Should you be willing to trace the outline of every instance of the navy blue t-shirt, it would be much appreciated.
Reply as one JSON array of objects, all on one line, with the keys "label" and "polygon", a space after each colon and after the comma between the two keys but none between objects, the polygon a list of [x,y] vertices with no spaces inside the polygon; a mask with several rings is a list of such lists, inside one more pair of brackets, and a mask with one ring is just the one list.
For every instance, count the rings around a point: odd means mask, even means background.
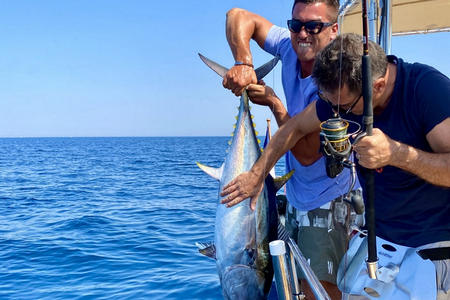
[{"label": "navy blue t-shirt", "polygon": [[[378,236],[395,243],[407,246],[414,247],[438,241],[450,240],[450,189],[433,185],[408,172],[392,166],[385,166],[380,173],[375,172],[375,198],[376,232]],[[374,115],[374,128],[378,128],[394,140],[427,152],[433,152],[426,139],[426,135],[438,124],[450,117],[450,79],[432,67],[417,63],[411,64],[393,56],[388,56],[389,62],[397,64],[397,73],[395,85],[390,101],[384,111],[379,115]],[[331,117],[332,111],[330,107],[325,101],[317,100],[316,107],[319,119],[323,121]],[[357,116],[350,113],[342,117],[362,124],[362,116]],[[358,167],[358,173],[362,188],[365,184]]]}]

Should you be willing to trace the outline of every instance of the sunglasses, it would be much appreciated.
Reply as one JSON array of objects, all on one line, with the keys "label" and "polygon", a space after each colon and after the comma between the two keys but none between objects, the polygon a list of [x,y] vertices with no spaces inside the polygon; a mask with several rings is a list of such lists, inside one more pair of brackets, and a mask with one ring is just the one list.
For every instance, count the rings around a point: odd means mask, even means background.
[{"label": "sunglasses", "polygon": [[362,93],[350,103],[341,105],[336,105],[334,104],[329,100],[323,96],[322,92],[319,91],[318,94],[319,99],[320,99],[330,105],[333,110],[335,113],[339,113],[341,111],[345,111],[345,114],[349,114],[362,97]]},{"label": "sunglasses", "polygon": [[332,25],[335,23],[331,23],[315,21],[302,22],[296,19],[292,19],[287,21],[288,29],[293,33],[298,33],[304,28],[307,33],[312,34],[317,34],[321,32],[324,27],[327,27]]}]

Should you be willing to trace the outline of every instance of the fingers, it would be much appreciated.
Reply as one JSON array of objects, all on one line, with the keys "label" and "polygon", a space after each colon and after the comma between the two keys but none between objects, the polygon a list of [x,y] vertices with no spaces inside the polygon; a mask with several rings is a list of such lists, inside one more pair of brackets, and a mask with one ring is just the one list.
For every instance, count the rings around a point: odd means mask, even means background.
[{"label": "fingers", "polygon": [[257,201],[263,189],[263,185],[262,184],[257,194],[251,198],[250,205],[251,210],[255,211]]},{"label": "fingers", "polygon": [[260,90],[262,86],[258,84],[250,84],[246,87],[247,91],[253,91]]},{"label": "fingers", "polygon": [[256,84],[251,84],[246,87],[248,95],[251,96],[257,96],[264,95],[264,86]]},{"label": "fingers", "polygon": [[240,96],[241,96],[244,89],[242,89],[238,87],[237,87],[233,89],[232,90],[233,94],[234,94],[239,97]]},{"label": "fingers", "polygon": [[223,188],[220,194],[223,198],[220,203],[225,204],[228,208],[239,203],[252,196],[251,191],[245,183],[247,181],[244,174],[241,174],[226,185]]},{"label": "fingers", "polygon": [[231,195],[230,196],[222,200],[221,203],[226,205],[227,207],[231,207],[241,202],[247,198],[243,196],[239,196],[235,198],[234,199],[233,197],[231,201]]},{"label": "fingers", "polygon": [[219,195],[223,197],[229,195],[237,189],[236,178],[229,183],[223,187],[222,191]]},{"label": "fingers", "polygon": [[254,71],[251,67],[244,65],[239,65],[231,68],[225,75],[222,83],[225,88],[231,90],[236,96],[240,96],[245,88],[248,84],[257,82],[256,75]]},{"label": "fingers", "polygon": [[253,103],[260,105],[268,106],[272,105],[272,100],[271,96],[273,92],[271,88],[270,87],[258,84],[251,84],[247,86],[247,92],[250,99]]},{"label": "fingers", "polygon": [[222,84],[224,88],[231,90],[232,93],[237,96],[241,96],[243,91],[245,88],[246,87],[242,88],[240,85],[236,84],[231,84],[229,80],[225,77],[224,78]]},{"label": "fingers", "polygon": [[220,195],[223,196],[221,197],[227,196],[226,198],[222,199],[220,203],[222,204],[226,204],[227,207],[230,207],[239,203],[249,197],[244,194],[246,193],[242,193],[239,191],[239,187],[235,179],[228,184],[224,187]]}]

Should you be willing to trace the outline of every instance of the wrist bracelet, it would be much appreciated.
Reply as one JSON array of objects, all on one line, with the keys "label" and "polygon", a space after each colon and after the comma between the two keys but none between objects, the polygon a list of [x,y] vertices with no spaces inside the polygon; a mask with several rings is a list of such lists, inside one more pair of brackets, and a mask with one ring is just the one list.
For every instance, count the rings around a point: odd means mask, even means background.
[{"label": "wrist bracelet", "polygon": [[240,61],[235,61],[235,65],[234,63],[235,66],[243,65],[248,66],[252,68],[254,68],[253,64],[249,63],[245,63]]}]

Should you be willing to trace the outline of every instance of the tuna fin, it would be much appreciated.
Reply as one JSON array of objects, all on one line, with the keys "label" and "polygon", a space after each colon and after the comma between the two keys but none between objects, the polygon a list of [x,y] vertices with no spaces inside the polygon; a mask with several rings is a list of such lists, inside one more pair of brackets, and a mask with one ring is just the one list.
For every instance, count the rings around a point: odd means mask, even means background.
[{"label": "tuna fin", "polygon": [[221,65],[209,59],[202,55],[203,54],[198,53],[198,54],[200,58],[205,64],[219,75],[219,76],[224,77],[228,70],[228,69]]},{"label": "tuna fin", "polygon": [[282,176],[278,177],[274,179],[274,183],[275,191],[276,191],[280,190],[283,185],[289,180],[295,171],[296,170],[291,170],[290,172]]},{"label": "tuna fin", "polygon": [[209,242],[205,243],[201,242],[197,242],[195,243],[198,248],[198,251],[202,254],[213,259],[216,259],[216,250],[214,242]]},{"label": "tuna fin", "polygon": [[[198,54],[200,58],[205,64],[219,75],[219,76],[224,77],[227,72],[228,72],[228,68],[225,67],[211,60],[199,53]],[[259,80],[265,77],[275,66],[278,62],[280,58],[276,57],[271,60],[258,68],[255,71],[258,80]]]},{"label": "tuna fin", "polygon": [[276,57],[271,60],[258,68],[255,71],[258,80],[259,80],[263,79],[276,65],[278,63],[279,59],[280,58]]},{"label": "tuna fin", "polygon": [[197,166],[207,174],[219,181],[220,181],[223,172],[224,164],[219,168],[215,168],[204,165],[198,162],[196,162]]}]

